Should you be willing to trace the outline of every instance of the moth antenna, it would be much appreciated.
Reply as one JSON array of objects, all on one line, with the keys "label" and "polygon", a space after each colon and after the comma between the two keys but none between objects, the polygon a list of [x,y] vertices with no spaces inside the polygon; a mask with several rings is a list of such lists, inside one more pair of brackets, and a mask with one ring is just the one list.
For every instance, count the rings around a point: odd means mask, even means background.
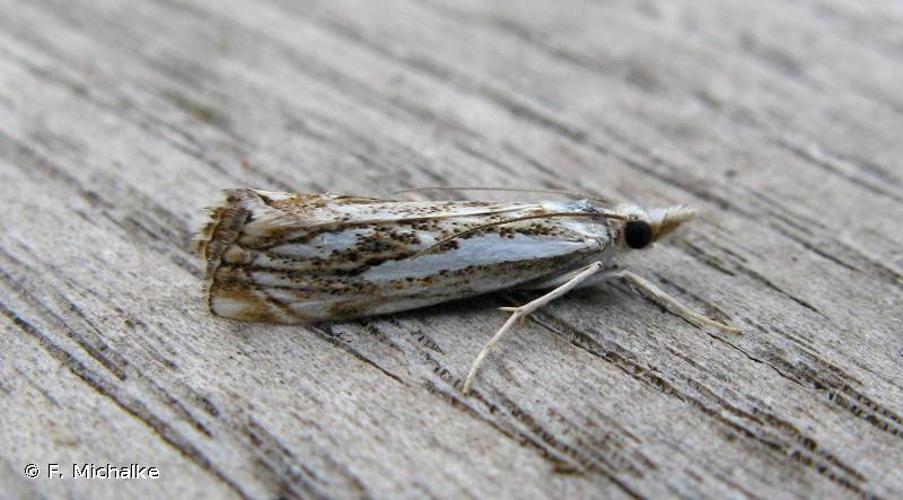
[{"label": "moth antenna", "polygon": [[548,190],[532,189],[510,188],[488,187],[447,186],[431,186],[408,189],[394,192],[393,194],[402,194],[412,192],[428,191],[432,190],[445,191],[459,190],[466,191],[490,191],[535,193],[556,194],[578,198],[581,198],[603,203],[611,203],[611,201],[606,199],[601,198],[589,197],[584,194],[565,190]]},{"label": "moth antenna", "polygon": [[454,234],[441,240],[413,255],[411,258],[416,258],[429,253],[443,244],[463,236],[488,228],[526,220],[551,218],[558,217],[601,217],[625,220],[629,220],[629,216],[613,212],[547,212],[549,213],[534,214],[506,219],[483,224]]}]

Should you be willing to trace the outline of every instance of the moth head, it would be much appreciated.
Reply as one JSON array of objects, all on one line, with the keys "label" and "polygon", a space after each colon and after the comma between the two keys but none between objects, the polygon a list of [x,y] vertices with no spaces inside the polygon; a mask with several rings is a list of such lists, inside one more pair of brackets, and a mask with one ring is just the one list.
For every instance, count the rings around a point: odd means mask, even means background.
[{"label": "moth head", "polygon": [[681,205],[664,208],[656,208],[647,210],[634,205],[619,205],[615,211],[628,216],[628,220],[620,221],[620,227],[617,238],[620,243],[632,249],[641,249],[646,247],[670,233],[682,224],[697,217],[698,212],[692,208]]}]

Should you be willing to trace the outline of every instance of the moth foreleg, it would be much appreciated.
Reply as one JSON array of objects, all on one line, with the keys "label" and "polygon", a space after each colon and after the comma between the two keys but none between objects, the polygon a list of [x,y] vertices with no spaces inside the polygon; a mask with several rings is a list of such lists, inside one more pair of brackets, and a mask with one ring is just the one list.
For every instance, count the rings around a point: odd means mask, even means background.
[{"label": "moth foreleg", "polygon": [[727,333],[741,333],[740,329],[714,320],[694,311],[674,297],[656,286],[656,285],[644,278],[628,270],[617,270],[600,276],[601,278],[612,279],[619,278],[624,279],[632,284],[642,293],[651,299],[667,307],[669,307],[681,317],[693,324],[700,327],[706,326],[710,326]]},{"label": "moth foreleg", "polygon": [[484,346],[477,356],[472,364],[464,383],[463,394],[468,394],[478,369],[490,351],[518,320],[523,319],[532,312],[567,293],[584,281],[602,270],[605,265],[601,262],[594,262],[575,275],[566,282],[542,296],[519,307],[504,307],[499,309],[509,311],[513,313],[504,324]]},{"label": "moth foreleg", "polygon": [[[583,267],[574,270],[517,286],[518,290],[547,290],[556,288],[567,283],[579,274],[585,271],[587,267]],[[607,271],[592,275],[578,283],[573,289],[580,289],[596,285],[602,282],[614,279],[611,275],[611,271]],[[606,264],[606,267],[610,265]]]}]

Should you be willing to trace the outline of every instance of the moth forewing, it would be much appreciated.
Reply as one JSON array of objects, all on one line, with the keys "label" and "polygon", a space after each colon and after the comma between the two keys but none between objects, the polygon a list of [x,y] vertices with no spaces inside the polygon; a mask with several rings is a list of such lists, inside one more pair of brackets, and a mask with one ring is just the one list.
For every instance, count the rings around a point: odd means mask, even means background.
[{"label": "moth forewing", "polygon": [[208,305],[215,315],[233,319],[287,323],[343,319],[410,309],[512,287],[583,265],[587,258],[603,254],[611,242],[606,222],[586,217],[525,220],[491,227],[447,241],[423,256],[418,254],[438,242],[478,226],[517,217],[568,211],[584,215],[594,208],[586,202],[505,203],[491,202],[413,202],[333,195],[273,193],[245,189],[227,190],[225,202],[212,210],[210,222],[201,234],[198,246],[207,262]]}]

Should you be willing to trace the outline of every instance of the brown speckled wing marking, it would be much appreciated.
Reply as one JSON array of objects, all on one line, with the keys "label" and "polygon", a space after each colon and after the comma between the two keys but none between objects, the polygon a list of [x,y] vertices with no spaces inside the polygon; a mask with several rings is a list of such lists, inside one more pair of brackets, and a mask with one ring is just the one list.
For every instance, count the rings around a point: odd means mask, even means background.
[{"label": "brown speckled wing marking", "polygon": [[[197,249],[206,261],[208,304],[213,314],[234,319],[283,323],[340,319],[409,309],[500,289],[573,268],[605,248],[605,238],[593,238],[564,220],[537,220],[494,227],[447,242],[425,256],[412,257],[435,242],[472,227],[509,217],[542,212],[540,205],[466,201],[444,202],[412,202],[327,194],[289,194],[237,189],[226,191],[225,203],[210,210],[210,220],[198,236]],[[591,229],[604,237],[607,227],[603,221],[581,221],[582,226],[597,225]]]}]

